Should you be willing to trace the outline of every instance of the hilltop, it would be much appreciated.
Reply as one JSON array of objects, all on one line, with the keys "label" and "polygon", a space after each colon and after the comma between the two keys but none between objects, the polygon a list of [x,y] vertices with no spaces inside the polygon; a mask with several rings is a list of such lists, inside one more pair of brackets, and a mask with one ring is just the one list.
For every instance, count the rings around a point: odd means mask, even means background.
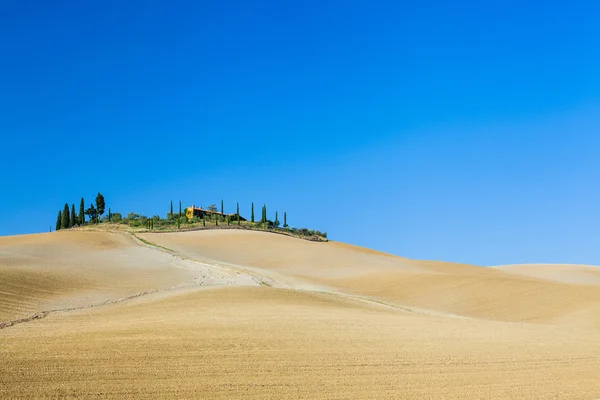
[{"label": "hilltop", "polygon": [[[180,201],[178,214],[173,211],[173,202],[171,201],[169,211],[164,219],[157,215],[150,217],[132,212],[124,216],[118,212],[112,212],[111,207],[107,208],[104,196],[98,192],[95,202],[85,209],[85,200],[81,197],[79,213],[76,212],[74,202],[70,209],[67,202],[58,213],[55,226],[55,230],[79,228],[111,230],[121,230],[125,227],[129,227],[131,232],[170,232],[219,229],[236,229],[262,231],[297,237],[305,240],[327,242],[327,233],[312,229],[291,227],[287,222],[287,213],[283,212],[283,224],[279,219],[279,212],[275,212],[275,217],[273,221],[268,218],[267,205],[263,205],[261,219],[255,218],[255,210],[254,203],[251,204],[251,216],[249,221],[240,214],[239,202],[236,206],[236,213],[225,213],[222,199],[220,212],[214,203],[205,209],[193,205],[182,209]],[[99,224],[109,224],[100,228]]]}]

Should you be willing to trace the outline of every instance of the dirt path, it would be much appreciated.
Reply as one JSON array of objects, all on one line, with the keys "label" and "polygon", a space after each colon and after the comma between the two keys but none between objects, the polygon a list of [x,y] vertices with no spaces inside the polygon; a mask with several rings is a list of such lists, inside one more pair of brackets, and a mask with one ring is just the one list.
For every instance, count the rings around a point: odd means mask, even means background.
[{"label": "dirt path", "polygon": [[166,294],[171,293],[175,294],[185,289],[201,288],[232,285],[237,286],[260,286],[326,294],[365,304],[379,308],[383,308],[415,314],[428,315],[442,315],[442,314],[414,308],[388,304],[381,301],[363,296],[358,296],[340,292],[322,285],[317,286],[299,281],[291,287],[289,283],[284,282],[256,268],[214,261],[201,261],[193,259],[179,252],[143,239],[132,233],[119,231],[110,232],[124,236],[131,240],[137,245],[170,257],[170,265],[192,271],[196,274],[191,284],[184,284],[174,285],[165,289],[154,288],[115,299],[111,299],[96,303],[83,306],[67,307],[39,311],[24,317],[0,322],[0,330],[20,324],[42,319],[52,314],[65,313],[121,303],[158,293]]}]

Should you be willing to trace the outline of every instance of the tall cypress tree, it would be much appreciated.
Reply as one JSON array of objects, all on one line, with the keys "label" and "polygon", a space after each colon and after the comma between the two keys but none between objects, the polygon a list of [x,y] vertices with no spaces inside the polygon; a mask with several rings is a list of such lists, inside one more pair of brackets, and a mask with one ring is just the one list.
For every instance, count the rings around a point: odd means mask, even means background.
[{"label": "tall cypress tree", "polygon": [[68,229],[70,224],[70,221],[69,208],[67,203],[65,203],[64,208],[62,213],[61,228],[62,229]]},{"label": "tall cypress tree", "polygon": [[61,229],[62,221],[62,211],[59,211],[58,214],[55,229],[57,231]]},{"label": "tall cypress tree", "polygon": [[275,220],[274,222],[276,227],[278,228],[279,227],[278,212],[279,211],[276,211]]},{"label": "tall cypress tree", "polygon": [[254,209],[254,204],[252,201],[251,216],[251,222],[253,223],[255,222]]},{"label": "tall cypress tree", "polygon": [[111,216],[112,218],[111,210],[109,207],[108,212],[108,221],[111,222]]},{"label": "tall cypress tree", "polygon": [[283,227],[286,228],[287,228],[288,224],[287,226],[287,214],[288,213],[284,212],[284,223]]},{"label": "tall cypress tree", "polygon": [[79,213],[78,215],[79,223],[80,226],[83,226],[85,222],[85,213],[84,202],[84,198],[82,197],[81,199]]},{"label": "tall cypress tree", "polygon": [[98,223],[101,215],[104,214],[105,208],[105,201],[104,196],[100,193],[98,193],[96,199],[96,205],[97,213],[96,222]]},{"label": "tall cypress tree", "polygon": [[172,215],[173,215],[173,203],[171,199],[170,204],[170,210],[169,214]]},{"label": "tall cypress tree", "polygon": [[225,201],[221,200],[221,213],[224,218],[225,213],[224,215],[224,202]]},{"label": "tall cypress tree", "polygon": [[180,228],[181,212],[181,201],[179,201],[179,213],[177,222],[178,228],[179,230]]},{"label": "tall cypress tree", "polygon": [[263,206],[262,217],[262,223],[266,223],[267,221],[267,210],[266,205]]},{"label": "tall cypress tree", "polygon": [[240,202],[236,203],[236,214],[238,225],[241,225],[239,210],[239,203]]},{"label": "tall cypress tree", "polygon": [[70,219],[70,223],[71,227],[75,226],[77,223],[77,216],[75,213],[75,208],[73,203],[72,205]]}]

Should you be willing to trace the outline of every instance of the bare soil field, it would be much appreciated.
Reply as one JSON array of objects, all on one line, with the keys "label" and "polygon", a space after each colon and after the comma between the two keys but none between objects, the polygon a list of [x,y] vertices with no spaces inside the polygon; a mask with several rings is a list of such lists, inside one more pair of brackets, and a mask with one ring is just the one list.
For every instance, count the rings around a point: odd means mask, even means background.
[{"label": "bare soil field", "polygon": [[173,287],[191,285],[199,281],[210,283],[211,279],[219,281],[211,269],[202,268],[199,264],[179,259],[170,254],[144,245],[129,235],[109,232],[61,231],[47,234],[0,237],[0,322],[18,318],[38,311],[82,307],[114,301],[148,291],[166,290]]},{"label": "bare soil field", "polygon": [[[283,281],[290,287],[311,287],[373,298],[390,304],[425,309],[442,313],[495,320],[519,322],[551,322],[584,306],[592,305],[600,307],[600,268],[583,266],[554,266],[562,271],[562,281],[533,276],[531,272],[515,273],[519,266],[513,266],[508,270],[442,262],[413,260],[394,256],[336,242],[321,243],[301,242],[288,237],[245,231],[207,231],[199,232],[139,235],[148,240],[170,248],[191,258],[213,260],[242,268],[250,268]],[[572,284],[572,280],[585,281],[586,285]],[[531,266],[523,265],[524,271],[531,271]],[[591,268],[595,275],[588,272]]]},{"label": "bare soil field", "polygon": [[495,266],[494,268],[502,271],[543,280],[556,281],[555,282],[585,285],[600,285],[600,267],[595,266],[577,265],[553,264],[523,264],[519,265],[515,265]]},{"label": "bare soil field", "polygon": [[267,233],[231,230],[139,235],[146,244],[124,233],[70,231],[47,234],[0,238],[0,321],[53,308],[59,310],[41,318],[0,329],[0,398],[173,398],[236,399],[600,399],[600,287],[593,277],[594,267],[574,266],[492,268],[408,259],[334,242],[314,243]]}]

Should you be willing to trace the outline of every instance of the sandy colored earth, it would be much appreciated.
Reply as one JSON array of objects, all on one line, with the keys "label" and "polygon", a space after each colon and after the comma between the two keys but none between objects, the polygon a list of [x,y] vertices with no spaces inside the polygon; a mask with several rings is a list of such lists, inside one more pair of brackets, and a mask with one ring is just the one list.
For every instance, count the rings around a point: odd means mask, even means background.
[{"label": "sandy colored earth", "polygon": [[497,266],[493,268],[503,271],[544,280],[554,281],[562,283],[568,283],[584,285],[600,285],[600,267],[595,266],[579,265],[551,264],[523,264],[521,265],[511,265]]},{"label": "sandy colored earth", "polygon": [[[411,260],[339,243],[314,243],[280,235],[247,231],[209,231],[138,235],[143,241],[124,233],[74,231],[0,238],[0,322],[14,321],[0,330],[0,398],[149,398],[260,399],[300,398],[315,399],[600,399],[600,282],[597,267],[569,265],[515,265],[490,268],[440,262]],[[41,318],[29,320],[35,312]]]}]

